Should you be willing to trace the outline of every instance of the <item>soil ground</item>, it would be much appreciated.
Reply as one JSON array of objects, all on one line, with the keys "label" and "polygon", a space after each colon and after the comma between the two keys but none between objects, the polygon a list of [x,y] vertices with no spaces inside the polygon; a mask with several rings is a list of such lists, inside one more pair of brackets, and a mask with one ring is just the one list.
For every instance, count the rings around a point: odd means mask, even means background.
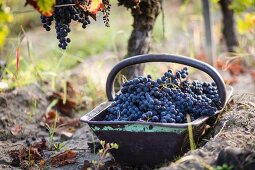
[{"label": "soil ground", "polygon": [[[255,95],[246,93],[255,88],[250,75],[240,75],[240,79],[244,80],[246,76],[246,81],[234,85],[235,92],[230,102],[227,106],[215,127],[211,128],[210,132],[198,145],[196,150],[188,152],[185,156],[180,158],[177,162],[173,162],[168,165],[165,164],[160,168],[165,169],[205,169],[205,167],[215,166],[219,153],[228,147],[233,148],[241,148],[243,153],[247,150],[250,152],[255,150],[255,133],[254,129],[255,125]],[[0,169],[20,169],[11,165],[12,160],[8,154],[10,150],[17,148],[20,144],[25,145],[25,140],[35,137],[37,141],[43,137],[49,140],[49,133],[40,125],[41,117],[45,112],[49,103],[47,99],[47,94],[42,90],[40,86],[36,84],[33,84],[29,86],[8,91],[0,94],[1,105],[0,112],[0,124],[1,128],[0,135]],[[87,125],[81,124],[76,130],[72,137],[70,138],[60,135],[55,135],[55,141],[61,141],[65,146],[65,148],[76,150],[78,153],[77,159],[75,163],[60,167],[55,169],[82,169],[85,160],[89,160],[96,159],[96,154],[93,153],[88,146],[88,143],[92,143],[96,139]],[[82,80],[87,76],[80,74],[90,65],[92,69],[91,74],[94,68],[97,71],[106,67],[98,67],[98,62],[103,62],[96,59],[101,57],[103,55],[111,56],[108,53],[89,58],[91,61],[82,63],[82,64],[70,71],[70,80]],[[13,128],[18,125],[23,129],[17,135],[13,129]],[[58,153],[57,151],[45,151],[46,157]],[[111,70],[104,69],[104,73],[102,70],[102,79],[105,79],[108,71]],[[115,61],[109,62],[109,56],[107,64],[117,62]],[[202,77],[198,74],[194,74],[194,77]],[[255,159],[249,158],[251,162]],[[246,82],[250,82],[248,87]],[[76,115],[78,119],[81,115]]]}]

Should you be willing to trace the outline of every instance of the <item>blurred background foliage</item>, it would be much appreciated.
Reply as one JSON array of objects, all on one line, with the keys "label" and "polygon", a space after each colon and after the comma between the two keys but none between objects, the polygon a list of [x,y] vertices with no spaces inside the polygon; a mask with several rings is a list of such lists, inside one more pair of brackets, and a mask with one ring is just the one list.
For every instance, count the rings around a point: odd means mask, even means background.
[{"label": "blurred background foliage", "polygon": [[[4,74],[3,80],[13,87],[26,85],[32,82],[39,82],[50,81],[52,85],[59,80],[63,79],[63,75],[67,74],[66,71],[73,68],[86,59],[88,59],[97,54],[109,51],[116,61],[120,60],[126,53],[126,48],[129,36],[132,29],[132,18],[129,10],[118,6],[117,0],[111,0],[112,6],[110,18],[110,28],[105,27],[101,16],[99,16],[97,22],[93,21],[84,31],[77,23],[72,23],[72,31],[70,35],[72,41],[68,49],[64,51],[59,49],[54,29],[49,32],[44,31],[40,22],[40,14],[34,10],[31,6],[24,6],[25,1],[21,0],[0,0],[0,46],[1,44],[0,58],[8,64]],[[153,43],[151,52],[156,52],[173,53],[196,57],[203,56],[204,36],[201,1],[187,0],[182,1],[176,0],[164,0],[163,12],[158,18],[153,33]],[[249,48],[254,46],[255,18],[254,8],[255,0],[233,0],[230,8],[234,9],[236,20],[238,33],[238,37],[240,41],[240,46],[237,52],[242,54],[253,53],[255,48]],[[213,33],[215,38],[217,57],[225,50],[222,44],[221,25],[221,19],[218,0],[212,0],[213,26]],[[45,6],[42,4],[53,1],[40,0],[41,8],[45,11],[49,6],[49,4]],[[157,72],[155,68],[149,67],[145,69],[150,72]],[[19,60],[19,73],[17,77],[17,56]],[[95,75],[89,75],[94,77],[87,80],[97,79]],[[98,58],[96,60],[103,59]]]},{"label": "blurred background foliage", "polygon": [[6,38],[9,33],[9,29],[7,25],[8,24],[13,21],[13,17],[11,13],[10,12],[10,8],[3,3],[3,0],[0,0],[0,47],[3,46]]}]

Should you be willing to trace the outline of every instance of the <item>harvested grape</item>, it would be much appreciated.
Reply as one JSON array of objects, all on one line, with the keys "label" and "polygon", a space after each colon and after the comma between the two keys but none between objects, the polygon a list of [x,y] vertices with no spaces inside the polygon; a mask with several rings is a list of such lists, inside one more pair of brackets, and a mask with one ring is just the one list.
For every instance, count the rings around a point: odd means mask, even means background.
[{"label": "harvested grape", "polygon": [[189,114],[192,121],[202,116],[211,116],[215,114],[215,112],[221,108],[221,103],[217,88],[215,83],[210,83],[198,81],[189,82],[188,77],[188,71],[187,67],[185,67],[174,74],[172,70],[168,70],[162,77],[155,80],[149,75],[146,77],[141,76],[128,81],[123,84],[121,89],[121,93],[116,96],[112,104],[107,110],[110,113],[105,116],[105,121],[145,121],[150,122],[173,123],[187,123],[186,115]]}]

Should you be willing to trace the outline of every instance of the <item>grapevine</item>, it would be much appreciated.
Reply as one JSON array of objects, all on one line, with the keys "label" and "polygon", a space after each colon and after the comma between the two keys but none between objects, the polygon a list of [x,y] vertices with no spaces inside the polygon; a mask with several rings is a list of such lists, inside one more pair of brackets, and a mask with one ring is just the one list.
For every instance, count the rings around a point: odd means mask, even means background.
[{"label": "grapevine", "polygon": [[116,96],[113,103],[108,109],[109,114],[106,115],[105,120],[108,121],[145,121],[150,122],[173,123],[187,123],[186,114],[190,115],[192,121],[202,116],[213,116],[217,110],[221,108],[221,103],[217,88],[215,83],[210,83],[198,81],[189,82],[188,77],[188,69],[186,67],[174,73],[169,69],[162,77],[153,81],[151,76],[143,77],[142,76],[128,81],[123,84],[120,94]]}]

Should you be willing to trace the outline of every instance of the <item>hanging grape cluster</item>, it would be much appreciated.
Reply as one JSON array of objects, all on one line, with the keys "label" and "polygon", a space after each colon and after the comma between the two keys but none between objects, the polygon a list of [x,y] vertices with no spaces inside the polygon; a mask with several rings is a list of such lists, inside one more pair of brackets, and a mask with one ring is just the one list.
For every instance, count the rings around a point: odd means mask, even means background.
[{"label": "hanging grape cluster", "polygon": [[142,76],[128,81],[123,84],[120,94],[115,97],[114,101],[108,109],[109,114],[106,115],[105,120],[108,121],[145,121],[150,122],[173,123],[183,123],[187,122],[186,115],[189,114],[192,121],[202,116],[213,116],[217,110],[221,108],[221,103],[217,88],[215,83],[210,83],[198,81],[189,82],[188,77],[188,69],[186,67],[174,73],[170,69],[160,78],[153,80],[151,76],[143,77]]},{"label": "hanging grape cluster", "polygon": [[[71,40],[72,39],[68,38],[68,35],[71,31],[70,25],[72,21],[74,21],[79,22],[84,30],[90,22],[90,17],[95,17],[95,15],[91,13],[88,9],[89,6],[92,1],[86,0],[56,0],[56,5],[55,3],[54,11],[52,16],[47,16],[41,15],[41,21],[46,31],[50,31],[51,29],[52,24],[55,20],[55,28],[57,36],[57,38],[59,42],[58,46],[63,49],[67,49],[66,48],[71,41]],[[103,7],[100,9],[103,14],[103,19],[106,26],[109,26],[109,18],[110,10],[111,4],[110,6],[109,0],[103,0],[102,2]]]}]

